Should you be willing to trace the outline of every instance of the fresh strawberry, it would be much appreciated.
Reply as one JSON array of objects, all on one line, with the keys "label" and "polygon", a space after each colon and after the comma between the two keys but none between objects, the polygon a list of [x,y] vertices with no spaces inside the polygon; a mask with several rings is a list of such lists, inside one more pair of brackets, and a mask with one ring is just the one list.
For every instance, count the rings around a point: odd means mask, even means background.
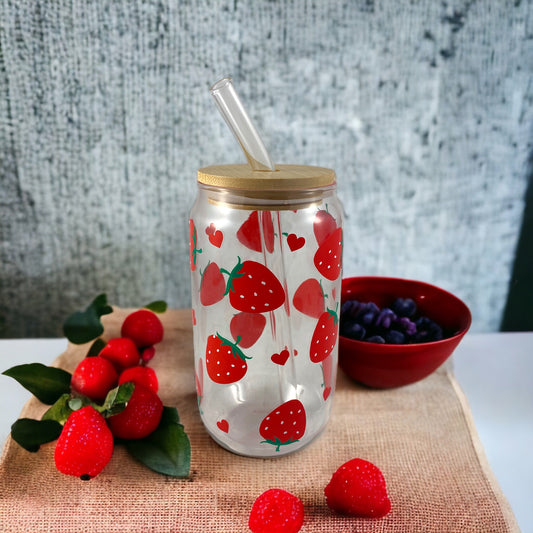
[{"label": "fresh strawberry", "polygon": [[202,252],[202,249],[198,249],[197,246],[198,239],[197,238],[197,231],[193,220],[189,218],[189,241],[190,263],[190,267],[191,271],[195,271],[196,268],[197,254]]},{"label": "fresh strawberry", "polygon": [[151,433],[156,429],[160,422],[163,410],[163,405],[157,394],[148,388],[141,385],[136,385],[125,409],[119,413],[108,418],[107,420],[112,433],[116,437],[124,439],[139,439],[145,437]]},{"label": "fresh strawberry", "polygon": [[74,391],[87,397],[95,401],[100,401],[104,400],[107,394],[117,383],[118,375],[113,365],[109,360],[99,357],[86,357],[77,366],[72,375],[71,382],[71,386]]},{"label": "fresh strawberry", "polygon": [[215,304],[224,297],[226,286],[225,280],[218,266],[215,262],[209,262],[207,266],[202,274],[200,286],[200,300],[203,306],[207,306]]},{"label": "fresh strawberry", "polygon": [[135,366],[124,370],[119,376],[118,383],[120,385],[127,382],[132,382],[136,385],[140,385],[150,389],[156,394],[158,391],[158,381],[156,373],[152,368],[144,366]]},{"label": "fresh strawberry", "polygon": [[303,281],[294,293],[293,300],[293,305],[297,310],[306,315],[315,318],[319,318],[324,311],[324,295],[320,282],[313,278],[308,279]]},{"label": "fresh strawberry", "polygon": [[85,406],[71,414],[66,421],[55,446],[54,459],[56,467],[60,472],[87,480],[99,474],[110,460],[114,449],[113,436],[104,419],[92,406]]},{"label": "fresh strawberry", "polygon": [[341,513],[355,516],[377,518],[383,517],[390,511],[391,505],[387,492],[385,480],[381,471],[372,463],[356,457],[342,465],[333,475],[329,483],[324,490],[328,506],[332,509]]},{"label": "fresh strawberry", "polygon": [[306,413],[303,405],[298,399],[293,399],[282,404],[268,414],[262,421],[259,430],[260,434],[265,440],[261,442],[271,444],[276,447],[276,451],[280,451],[280,446],[291,444],[300,440],[304,436],[306,425]]},{"label": "fresh strawberry", "polygon": [[105,347],[100,352],[98,356],[106,359],[110,361],[118,372],[122,370],[136,365],[139,363],[140,355],[135,343],[130,339],[125,337],[117,337],[109,340]]},{"label": "fresh strawberry", "polygon": [[123,322],[121,330],[121,336],[129,338],[136,344],[137,348],[142,349],[160,342],[163,338],[163,326],[161,321],[155,313],[147,309],[140,309],[129,314]]},{"label": "fresh strawberry", "polygon": [[327,237],[317,250],[314,257],[314,263],[319,272],[325,277],[330,280],[335,280],[340,276],[342,263],[343,237],[342,228],[337,228],[332,234]]},{"label": "fresh strawberry", "polygon": [[236,344],[218,334],[210,335],[207,341],[206,350],[206,369],[209,376],[214,382],[222,384],[234,383],[244,377],[247,371],[247,366],[246,359],[249,359]]},{"label": "fresh strawberry", "polygon": [[240,348],[249,348],[258,340],[262,333],[266,324],[266,318],[262,314],[242,312],[233,316],[230,323],[230,330],[233,337],[236,341],[240,338],[238,343]]},{"label": "fresh strawberry", "polygon": [[[271,211],[263,211],[259,213],[258,211],[253,211],[244,223],[240,227],[237,232],[237,239],[244,245],[250,249],[255,251],[262,252],[262,240],[264,239],[265,247],[268,252],[272,253],[274,249],[274,229],[272,219]],[[261,234],[262,229],[263,238]]]},{"label": "fresh strawberry", "polygon": [[248,526],[253,533],[296,533],[300,530],[303,523],[304,515],[304,507],[302,501],[296,496],[282,489],[269,489],[260,495],[255,501],[250,512]]},{"label": "fresh strawberry", "polygon": [[320,317],[315,328],[311,341],[310,348],[310,358],[312,362],[317,363],[322,361],[331,353],[337,343],[339,323],[337,312],[328,308]]},{"label": "fresh strawberry", "polygon": [[226,291],[229,295],[230,303],[234,309],[251,313],[261,313],[275,310],[283,304],[285,300],[285,292],[281,284],[275,275],[265,266],[260,263],[254,261],[248,260],[242,263],[238,257],[238,263],[229,274]]},{"label": "fresh strawberry", "polygon": [[316,213],[313,225],[313,229],[317,242],[319,246],[337,229],[337,225],[335,220],[333,216],[325,210],[320,210]]}]

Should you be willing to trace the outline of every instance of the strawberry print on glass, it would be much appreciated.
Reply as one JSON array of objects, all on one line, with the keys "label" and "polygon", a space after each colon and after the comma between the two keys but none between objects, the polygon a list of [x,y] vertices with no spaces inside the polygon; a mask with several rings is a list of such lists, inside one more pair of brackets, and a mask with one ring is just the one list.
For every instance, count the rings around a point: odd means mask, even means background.
[{"label": "strawberry print on glass", "polygon": [[294,452],[309,444],[325,427],[329,418],[335,389],[338,343],[338,321],[336,314],[340,304],[342,269],[342,208],[335,192],[335,173],[330,169],[279,164],[274,172],[253,172],[245,165],[221,165],[202,169],[198,173],[198,195],[190,216],[189,240],[192,305],[194,318],[193,335],[199,413],[206,430],[217,443],[234,453],[255,457],[277,457]]}]

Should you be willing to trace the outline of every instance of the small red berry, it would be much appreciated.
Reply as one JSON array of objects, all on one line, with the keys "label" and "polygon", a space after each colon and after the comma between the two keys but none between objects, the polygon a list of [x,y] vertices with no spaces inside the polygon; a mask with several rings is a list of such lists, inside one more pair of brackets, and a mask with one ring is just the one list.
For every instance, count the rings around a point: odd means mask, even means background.
[{"label": "small red berry", "polygon": [[85,357],[78,365],[72,375],[71,382],[71,388],[77,392],[88,397],[93,400],[98,401],[104,400],[107,394],[117,383],[118,376],[111,362],[106,359],[99,357]]},{"label": "small red berry", "polygon": [[125,409],[119,413],[107,419],[111,431],[115,437],[126,439],[140,439],[152,433],[157,427],[161,419],[163,408],[163,404],[157,395],[151,390],[141,385],[136,385],[129,401]]},{"label": "small red berry", "polygon": [[328,506],[332,509],[345,514],[362,517],[379,518],[384,516],[390,511],[391,505],[387,493],[385,480],[381,471],[373,464],[360,458],[355,458],[342,465],[333,475],[330,482],[325,488],[325,494]]},{"label": "small red berry", "polygon": [[252,507],[249,518],[249,527],[253,533],[297,533],[303,524],[304,512],[303,504],[299,498],[292,494],[282,489],[269,489],[260,495],[255,501]]},{"label": "small red berry", "polygon": [[154,346],[150,346],[142,350],[141,359],[143,363],[147,363],[148,362],[154,357],[155,353],[155,348]]},{"label": "small red berry", "polygon": [[156,394],[158,390],[158,380],[155,372],[152,368],[144,366],[137,366],[135,367],[127,368],[120,374],[118,382],[119,385],[127,382],[132,382],[136,385],[140,385],[150,389]]},{"label": "small red berry", "polygon": [[139,349],[145,348],[152,345],[160,342],[163,338],[163,326],[158,316],[153,312],[147,309],[140,309],[127,316],[123,323],[120,336],[130,338],[134,342]]},{"label": "small red berry", "polygon": [[139,363],[140,355],[135,343],[131,339],[124,337],[120,337],[111,339],[110,339],[104,348],[100,352],[98,356],[107,359],[111,362],[118,372],[126,368],[133,367]]},{"label": "small red berry", "polygon": [[54,454],[54,459],[56,467],[59,471],[65,474],[89,479],[99,474],[111,459],[114,447],[112,434],[102,416],[91,406],[86,406],[70,414],[57,441]]}]

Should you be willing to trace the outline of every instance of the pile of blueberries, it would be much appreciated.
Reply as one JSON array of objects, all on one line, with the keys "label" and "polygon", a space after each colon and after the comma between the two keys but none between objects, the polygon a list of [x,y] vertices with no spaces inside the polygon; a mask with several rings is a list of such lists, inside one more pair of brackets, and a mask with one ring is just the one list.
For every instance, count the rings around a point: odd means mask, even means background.
[{"label": "pile of blueberries", "polygon": [[360,302],[356,300],[349,300],[342,303],[340,321],[340,334],[351,339],[384,344],[407,344],[437,341],[444,338],[443,330],[439,324],[425,316],[418,316],[416,303],[410,298],[396,298],[390,306],[381,309],[373,302]]}]

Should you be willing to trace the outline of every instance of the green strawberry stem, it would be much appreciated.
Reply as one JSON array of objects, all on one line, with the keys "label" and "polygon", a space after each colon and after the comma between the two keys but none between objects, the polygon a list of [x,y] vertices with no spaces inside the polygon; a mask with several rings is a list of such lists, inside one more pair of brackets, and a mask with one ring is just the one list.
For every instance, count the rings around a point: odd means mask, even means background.
[{"label": "green strawberry stem", "polygon": [[192,235],[193,245],[193,264],[196,265],[197,258],[197,254],[200,253],[202,253],[202,249],[197,248],[197,244],[196,233],[195,230]]},{"label": "green strawberry stem", "polygon": [[299,442],[299,438],[294,440],[292,438],[284,442],[281,441],[277,438],[273,439],[275,440],[271,440],[267,439],[259,443],[267,443],[276,446],[276,452],[279,452],[281,446]]},{"label": "green strawberry stem", "polygon": [[221,269],[220,271],[225,274],[229,276],[227,283],[226,288],[224,295],[228,295],[230,291],[234,291],[233,286],[233,280],[243,276],[244,272],[241,273],[240,270],[243,264],[239,256],[238,257],[238,261],[237,265],[233,268],[231,272],[230,272],[225,269]]},{"label": "green strawberry stem", "polygon": [[337,312],[339,304],[338,302],[337,302],[335,310],[327,308],[327,311],[329,315],[329,317],[333,318],[335,326],[338,322],[338,316]]},{"label": "green strawberry stem", "polygon": [[223,337],[217,332],[217,337],[222,341],[220,346],[230,346],[232,353],[235,358],[238,356],[241,360],[245,361],[247,359],[251,359],[251,357],[245,355],[239,347],[237,346],[241,339],[241,337],[237,335],[237,339],[235,343],[231,342],[230,340]]}]

